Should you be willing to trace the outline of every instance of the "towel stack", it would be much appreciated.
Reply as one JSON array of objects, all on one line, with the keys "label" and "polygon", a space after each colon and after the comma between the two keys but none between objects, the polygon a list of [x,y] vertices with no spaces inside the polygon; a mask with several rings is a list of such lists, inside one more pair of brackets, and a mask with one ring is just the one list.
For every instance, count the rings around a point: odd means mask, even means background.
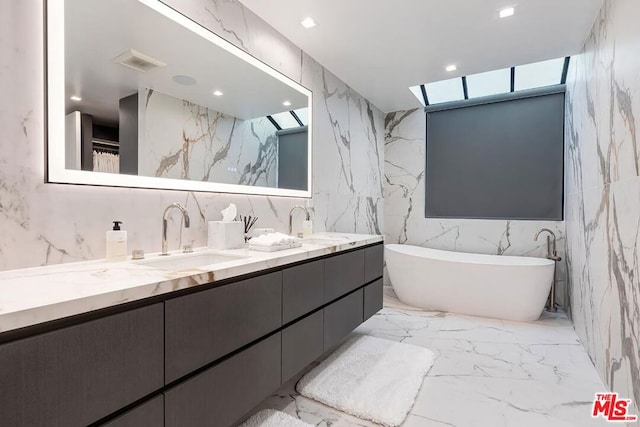
[{"label": "towel stack", "polygon": [[278,232],[269,233],[254,237],[249,240],[249,245],[250,249],[263,250],[271,251],[276,250],[293,248],[301,246],[301,242],[300,239]]}]

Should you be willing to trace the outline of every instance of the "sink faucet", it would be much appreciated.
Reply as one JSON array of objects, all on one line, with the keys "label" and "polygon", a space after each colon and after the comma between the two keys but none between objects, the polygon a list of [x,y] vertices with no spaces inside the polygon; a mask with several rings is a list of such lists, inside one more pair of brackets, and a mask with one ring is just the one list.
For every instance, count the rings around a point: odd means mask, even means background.
[{"label": "sink faucet", "polygon": [[[293,213],[297,210],[299,209],[304,211],[306,215],[305,219],[310,221],[310,214],[308,210],[304,207],[299,205],[296,205],[290,210],[289,215],[289,230],[288,228],[289,233],[287,234],[291,235],[292,233],[292,229]],[[298,233],[298,237],[302,237],[302,233]]]},{"label": "sink faucet", "polygon": [[547,239],[547,253],[546,258],[555,261],[561,261],[561,257],[558,256],[556,246],[556,237],[554,232],[547,228],[543,228],[537,232],[534,237],[534,241],[537,241],[540,234],[544,232],[548,232]]},{"label": "sink faucet", "polygon": [[161,255],[165,256],[168,255],[168,249],[167,234],[168,222],[167,218],[171,210],[175,208],[181,211],[184,221],[185,228],[190,228],[190,219],[188,214],[185,208],[179,204],[174,202],[167,207],[164,211],[162,221],[162,250]]}]

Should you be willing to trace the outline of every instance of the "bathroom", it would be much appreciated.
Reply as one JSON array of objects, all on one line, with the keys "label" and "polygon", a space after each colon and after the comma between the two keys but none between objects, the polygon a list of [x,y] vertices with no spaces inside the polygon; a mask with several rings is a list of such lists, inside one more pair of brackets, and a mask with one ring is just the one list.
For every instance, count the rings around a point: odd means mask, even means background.
[{"label": "bathroom", "polygon": [[[138,425],[523,426],[640,425],[640,285],[639,281],[640,181],[636,115],[640,107],[639,4],[633,0],[495,1],[380,2],[213,0],[1,0],[0,7],[0,230],[0,426]],[[562,108],[543,108],[555,122],[553,144],[508,156],[460,155],[498,173],[507,188],[528,187],[523,199],[502,198],[486,184],[479,200],[499,200],[503,214],[486,213],[497,205],[478,203],[450,171],[431,151],[439,134],[426,121],[462,110],[526,100],[516,87],[528,64],[553,64],[555,82],[521,91],[563,99]],[[100,83],[129,84],[124,75],[151,75],[134,98],[138,129],[136,173],[127,170],[122,136],[116,174],[112,142],[98,137],[97,155],[82,149],[83,107],[95,108],[87,116],[101,117],[98,100],[115,98],[119,136],[129,123],[120,119],[128,94]],[[421,249],[474,256],[463,268],[529,259],[545,268],[544,278],[530,282],[534,293],[512,291],[534,275],[529,270],[500,289],[473,267],[463,281],[469,288],[445,289],[441,307],[423,291],[449,281],[438,263],[423,260]],[[278,240],[302,245],[272,252],[243,241],[242,217],[256,222],[248,234],[278,232]],[[236,84],[200,86],[215,60],[230,65],[219,70]],[[149,51],[143,44],[163,39],[179,61]],[[482,73],[498,73],[506,93],[472,93],[492,90]],[[130,6],[162,17],[165,27],[126,13]],[[302,134],[307,144],[285,155],[283,139]],[[366,361],[345,373],[334,360],[355,355]],[[122,63],[132,58],[157,67],[143,73]],[[240,94],[228,115],[211,107],[233,99],[234,90]],[[181,92],[173,93],[152,75],[164,72]],[[438,101],[444,81],[455,85],[455,96]],[[137,45],[120,40],[114,50],[109,41],[128,34],[140,36]],[[523,301],[536,319],[516,319]],[[512,177],[532,163],[526,183]],[[465,214],[435,211],[452,207],[470,208]],[[612,397],[624,411],[606,411]],[[476,103],[487,96],[507,102]],[[532,125],[531,135],[552,128]],[[103,46],[82,52],[95,39]],[[242,121],[252,108],[263,113]],[[402,250],[415,254],[391,261]],[[72,119],[77,140],[68,139]],[[484,184],[482,173],[467,181]],[[100,86],[99,97],[91,94],[91,85]],[[88,68],[74,71],[74,60]],[[552,284],[554,303],[546,301]]]}]

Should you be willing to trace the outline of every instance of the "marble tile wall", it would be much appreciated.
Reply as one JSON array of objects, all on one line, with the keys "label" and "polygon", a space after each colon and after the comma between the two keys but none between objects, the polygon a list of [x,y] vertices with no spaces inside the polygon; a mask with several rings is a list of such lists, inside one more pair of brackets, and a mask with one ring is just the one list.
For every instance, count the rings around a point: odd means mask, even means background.
[{"label": "marble tile wall", "polygon": [[[424,187],[426,114],[421,109],[388,113],[385,118],[384,191],[385,242],[403,243],[439,249],[489,254],[544,257],[546,253],[546,241],[544,237],[535,242],[533,237],[539,229],[545,227],[553,230],[558,239],[559,256],[564,257],[564,222],[560,221],[482,220],[476,219],[427,219],[424,215],[425,192]],[[556,265],[556,301],[563,306],[565,302],[565,265],[563,260]]]},{"label": "marble tile wall", "polygon": [[[140,96],[139,109],[140,136],[138,140],[138,175],[268,187],[277,187],[278,160],[276,128],[264,116],[249,120],[242,120],[191,102],[170,96],[147,88]],[[305,165],[284,165],[288,167],[301,167],[307,170]]]},{"label": "marble tile wall", "polygon": [[567,192],[567,248],[570,314],[576,330],[602,377],[609,387],[635,402],[635,414],[639,413],[640,391],[640,160],[638,136],[640,132],[640,29],[637,23],[640,12],[640,3],[633,0],[606,0],[580,55],[573,58],[568,77],[566,136]]},{"label": "marble tile wall", "polygon": [[[305,204],[305,199],[154,190],[44,184],[44,162],[43,5],[38,1],[4,0],[0,5],[0,130],[0,270],[100,258],[104,256],[104,234],[113,219],[122,220],[129,233],[129,249],[141,248],[148,252],[160,250],[162,210],[170,203],[176,201],[186,205],[192,219],[192,227],[183,233],[183,240],[194,240],[196,246],[206,245],[206,221],[220,218],[219,211],[230,202],[237,203],[240,213],[258,215],[258,226],[272,226],[281,231],[286,231],[289,210],[296,204]],[[384,115],[374,106],[237,1],[197,0],[167,0],[166,3],[312,90],[314,94],[314,117],[313,140],[314,172],[312,205],[315,230],[380,233],[383,226],[382,174]],[[178,248],[178,215],[169,229],[170,249]]]}]

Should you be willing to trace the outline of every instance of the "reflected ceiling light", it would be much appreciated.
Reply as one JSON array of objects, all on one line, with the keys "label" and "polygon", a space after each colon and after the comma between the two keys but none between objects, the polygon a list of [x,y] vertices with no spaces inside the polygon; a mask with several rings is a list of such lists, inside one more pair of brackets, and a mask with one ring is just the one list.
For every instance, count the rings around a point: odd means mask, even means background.
[{"label": "reflected ceiling light", "polygon": [[305,17],[301,22],[301,24],[304,28],[309,29],[316,26],[317,24],[315,20],[311,17]]},{"label": "reflected ceiling light", "polygon": [[223,95],[223,92],[219,91],[220,90],[215,90],[213,93],[213,95],[218,96],[218,97]]},{"label": "reflected ceiling light", "polygon": [[284,101],[283,104],[283,106],[291,106],[291,102],[289,101]]},{"label": "reflected ceiling light", "polygon": [[79,96],[74,95],[70,97],[70,100],[75,101],[82,101],[82,98]]},{"label": "reflected ceiling light", "polygon": [[449,72],[455,71],[457,70],[457,66],[453,64],[449,65],[448,64],[445,68],[446,71]]},{"label": "reflected ceiling light", "polygon": [[513,16],[515,12],[515,8],[513,7],[509,7],[507,8],[501,9],[499,12],[499,16],[500,18],[504,18],[508,17]]},{"label": "reflected ceiling light", "polygon": [[192,77],[184,75],[176,75],[172,77],[172,79],[175,83],[186,86],[191,86],[196,84],[197,80]]}]

